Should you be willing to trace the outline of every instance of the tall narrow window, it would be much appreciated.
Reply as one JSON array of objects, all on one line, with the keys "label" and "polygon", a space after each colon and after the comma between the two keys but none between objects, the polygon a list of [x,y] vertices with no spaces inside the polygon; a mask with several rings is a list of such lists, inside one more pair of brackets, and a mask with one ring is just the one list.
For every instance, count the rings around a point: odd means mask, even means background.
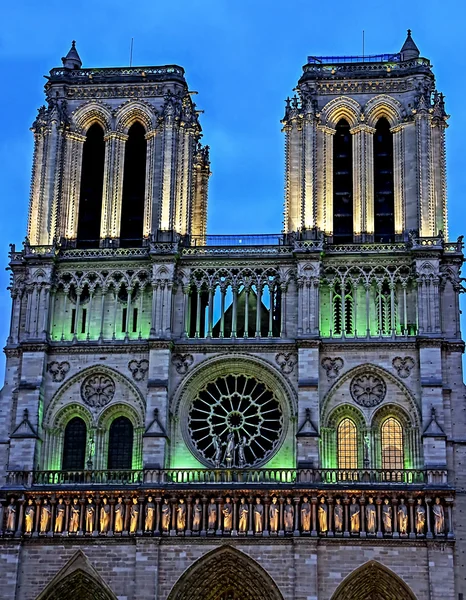
[{"label": "tall narrow window", "polygon": [[145,190],[146,158],[147,145],[144,127],[136,121],[129,129],[128,136],[125,147],[122,210],[121,218],[120,241],[121,247],[136,247],[142,245]]},{"label": "tall narrow window", "polygon": [[108,457],[108,469],[131,469],[132,465],[133,435],[133,425],[127,417],[122,416],[115,419],[110,426],[109,436]]},{"label": "tall narrow window", "polygon": [[403,432],[401,424],[397,419],[390,417],[383,422],[381,430],[382,464],[383,469],[391,470],[404,469],[403,437]]},{"label": "tall narrow window", "polygon": [[101,219],[105,152],[104,131],[100,125],[94,124],[89,129],[84,143],[83,152],[78,220],[77,235],[77,246],[83,248],[99,247]]},{"label": "tall narrow window", "polygon": [[333,142],[333,231],[334,243],[348,243],[353,241],[353,182],[352,159],[352,137],[349,124],[343,119],[337,124]]},{"label": "tall narrow window", "polygon": [[387,242],[394,241],[394,186],[393,163],[393,135],[390,131],[390,124],[385,118],[381,118],[377,121],[373,147],[374,151],[374,237],[376,242]]},{"label": "tall narrow window", "polygon": [[340,469],[357,469],[358,465],[358,454],[357,429],[354,421],[348,418],[344,418],[340,423],[337,430],[338,467]]},{"label": "tall narrow window", "polygon": [[79,470],[84,469],[85,461],[87,434],[85,421],[78,417],[73,417],[68,423],[65,429],[63,450],[62,469],[65,470]]}]

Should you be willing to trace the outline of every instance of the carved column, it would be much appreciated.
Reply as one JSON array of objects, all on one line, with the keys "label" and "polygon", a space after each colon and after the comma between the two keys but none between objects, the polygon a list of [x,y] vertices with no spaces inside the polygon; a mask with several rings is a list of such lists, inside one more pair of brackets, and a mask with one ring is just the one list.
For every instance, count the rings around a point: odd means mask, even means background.
[{"label": "carved column", "polygon": [[431,528],[431,506],[432,498],[430,497],[426,497],[425,499],[426,509],[427,531],[426,538],[432,540],[433,536]]},{"label": "carved column", "polygon": [[114,239],[119,238],[120,234],[123,185],[123,176],[125,144],[128,138],[126,134],[119,132],[111,131],[105,137],[105,162],[104,171],[105,175],[104,179],[101,224],[101,230],[100,235],[101,239],[109,238]]},{"label": "carved column", "polygon": [[156,161],[158,158],[156,150],[156,143],[157,129],[152,129],[146,133],[145,138],[147,142],[146,161],[145,197],[144,202],[143,231],[143,237],[146,238],[153,232],[157,231],[160,215],[159,216],[160,204],[157,194],[157,188],[155,179],[156,167]]},{"label": "carved column", "polygon": [[294,530],[293,535],[295,536],[300,536],[299,517],[300,513],[299,509],[300,497],[294,497],[293,500],[295,505],[294,512]]},{"label": "carved column", "polygon": [[418,184],[419,220],[419,228],[420,236],[425,237],[433,236],[437,235],[435,219],[435,209],[432,185],[432,156],[431,133],[431,117],[425,102],[420,101],[415,114],[416,158],[418,174],[417,180]]},{"label": "carved column", "polygon": [[404,173],[405,158],[404,155],[405,150],[404,145],[404,132],[405,124],[399,124],[389,130],[393,135],[393,156],[394,178],[394,218],[395,236],[401,236],[406,227],[405,206]]},{"label": "carved column", "polygon": [[66,159],[64,168],[63,207],[60,230],[64,234],[65,238],[74,240],[77,236],[78,218],[80,193],[82,160],[84,143],[86,140],[86,136],[75,132],[68,132],[66,136]]},{"label": "carved column", "polygon": [[318,498],[316,497],[312,497],[311,500],[312,525],[311,536],[317,537],[315,536],[319,535],[317,533],[317,513],[316,515]]},{"label": "carved column", "polygon": [[349,130],[353,135],[352,143],[353,153],[353,221],[354,241],[372,241],[374,232],[374,207],[373,164],[373,135],[376,130],[365,124],[361,124]]},{"label": "carved column", "polygon": [[317,165],[322,165],[318,172],[318,180],[317,225],[318,229],[322,231],[329,236],[333,236],[333,140],[336,130],[319,124],[317,133],[318,139]]}]

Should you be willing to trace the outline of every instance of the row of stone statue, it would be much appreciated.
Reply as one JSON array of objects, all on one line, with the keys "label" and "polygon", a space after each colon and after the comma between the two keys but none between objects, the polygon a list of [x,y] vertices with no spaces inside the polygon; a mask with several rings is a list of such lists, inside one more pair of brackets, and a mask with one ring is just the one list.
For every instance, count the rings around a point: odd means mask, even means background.
[{"label": "row of stone statue", "polygon": [[[135,498],[124,502],[120,495],[116,502],[104,497],[96,504],[91,496],[81,501],[76,497],[71,501],[60,498],[52,506],[47,498],[39,499],[29,498],[24,509],[22,504],[17,516],[18,505],[13,497],[5,510],[5,534],[23,533],[27,535],[80,534],[95,535],[130,534],[156,534],[175,535],[218,534],[295,535],[304,534],[328,536],[339,535],[416,536],[445,536],[445,510],[439,497],[432,505],[433,529],[431,529],[430,507],[420,497],[414,507],[414,500],[410,499],[408,507],[403,498],[395,501],[369,498],[367,504],[364,499],[348,498],[316,498],[278,498],[274,496],[265,500],[260,497],[222,498],[189,498],[187,504],[184,498],[156,498],[155,504],[152,496]],[[449,519],[451,533],[451,505]]]}]

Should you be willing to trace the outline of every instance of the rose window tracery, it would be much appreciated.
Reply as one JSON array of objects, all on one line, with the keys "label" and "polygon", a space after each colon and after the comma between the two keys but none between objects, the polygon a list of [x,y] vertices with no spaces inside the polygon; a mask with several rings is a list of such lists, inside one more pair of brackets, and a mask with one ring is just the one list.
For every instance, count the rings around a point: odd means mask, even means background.
[{"label": "rose window tracery", "polygon": [[83,400],[89,407],[100,408],[110,403],[114,396],[115,392],[115,383],[107,374],[95,374],[87,377],[83,382],[81,388],[81,395]]},{"label": "rose window tracery", "polygon": [[369,373],[359,375],[355,376],[351,382],[350,391],[353,400],[358,404],[365,407],[371,407],[376,406],[384,400],[386,393],[386,385],[382,378],[375,374]]},{"label": "rose window tracery", "polygon": [[283,430],[283,411],[274,391],[254,377],[237,374],[219,377],[208,383],[197,393],[190,406],[188,414],[188,431],[193,448],[199,459],[210,466],[221,467],[252,467],[265,463],[278,449]]}]

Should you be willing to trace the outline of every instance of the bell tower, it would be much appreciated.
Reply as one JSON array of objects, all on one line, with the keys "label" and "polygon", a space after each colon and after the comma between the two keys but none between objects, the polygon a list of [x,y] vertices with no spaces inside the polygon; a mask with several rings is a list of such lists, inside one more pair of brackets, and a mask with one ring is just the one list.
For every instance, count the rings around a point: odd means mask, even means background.
[{"label": "bell tower", "polygon": [[371,56],[310,56],[297,86],[297,96],[287,100],[283,122],[286,139],[286,185],[284,227],[286,232],[314,229],[324,233],[333,243],[384,242],[402,241],[410,230],[421,236],[435,236],[447,230],[445,162],[445,132],[448,116],[445,111],[443,96],[436,89],[430,61],[422,57],[409,31],[401,52]]},{"label": "bell tower", "polygon": [[208,148],[200,145],[201,131],[197,111],[186,82],[183,68],[176,66],[84,69],[74,41],[61,66],[50,71],[45,88],[47,105],[40,108],[32,127],[35,143],[28,230],[29,242],[34,245],[50,245],[56,240],[72,247],[101,247],[138,246],[151,237],[158,237],[162,231],[183,235],[204,235],[206,226],[207,184],[210,173]]}]

